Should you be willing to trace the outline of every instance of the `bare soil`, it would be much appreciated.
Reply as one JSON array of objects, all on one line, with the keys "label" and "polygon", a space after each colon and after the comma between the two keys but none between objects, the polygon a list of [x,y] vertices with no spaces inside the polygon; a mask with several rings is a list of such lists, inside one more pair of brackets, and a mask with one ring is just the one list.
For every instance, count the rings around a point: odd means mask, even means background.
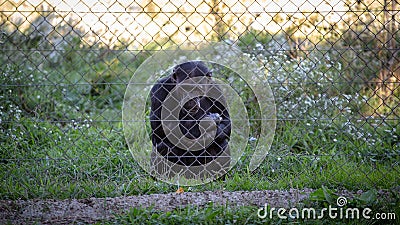
[{"label": "bare soil", "polygon": [[[156,210],[164,211],[168,211],[189,205],[202,207],[212,202],[216,205],[245,206],[262,206],[266,203],[275,207],[292,207],[298,203],[308,198],[313,189],[291,189],[286,191],[271,190],[257,191],[237,191],[233,192],[223,191],[189,192],[179,193],[157,194],[133,196],[109,198],[95,198],[79,199],[57,200],[0,200],[0,224],[22,224],[38,222],[44,224],[93,223],[97,221],[113,219],[117,214],[122,214],[132,208],[139,207],[143,208],[152,207]],[[344,192],[343,196],[351,197],[354,193]]]}]

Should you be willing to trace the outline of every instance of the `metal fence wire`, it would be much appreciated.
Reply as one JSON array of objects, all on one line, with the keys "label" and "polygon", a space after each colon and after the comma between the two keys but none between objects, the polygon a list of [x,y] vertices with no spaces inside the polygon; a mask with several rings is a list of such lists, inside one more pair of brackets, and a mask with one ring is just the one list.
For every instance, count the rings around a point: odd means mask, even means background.
[{"label": "metal fence wire", "polygon": [[[197,191],[222,188],[239,190],[306,188],[318,188],[322,185],[337,189],[390,189],[399,187],[400,165],[400,8],[398,0],[334,0],[330,1],[252,0],[212,0],[194,1],[149,0],[137,1],[116,0],[104,1],[80,0],[1,0],[0,5],[0,58],[1,62],[0,73],[0,195],[2,199],[107,197],[170,191],[176,187],[155,180],[144,171],[151,167],[153,146],[159,145],[164,158],[173,157],[172,166],[202,165],[225,149],[223,140],[205,152],[206,158],[183,159],[188,153],[172,152],[176,145],[165,144],[165,134],[154,133],[151,119],[153,99],[150,91],[159,78],[173,73],[173,66],[164,62],[175,62],[174,67],[189,58],[175,58],[173,52],[198,43],[208,44],[217,43],[240,50],[244,57],[237,57],[228,67],[217,63],[231,57],[229,51],[215,47],[213,51],[214,62],[203,61],[222,90],[227,87],[233,90],[232,95],[224,96],[228,105],[236,100],[243,110],[229,107],[232,124],[232,134],[229,141],[244,145],[241,152],[236,151],[235,145],[230,145],[231,168],[219,165],[225,176],[210,184],[191,187]],[[226,109],[210,98],[200,104],[203,115],[218,125],[229,119]],[[247,68],[249,61],[255,63],[258,74],[249,81],[231,68]],[[251,156],[257,147],[265,150],[256,170],[250,170]],[[180,119],[189,121],[183,136],[191,136],[198,125],[189,123],[196,116],[179,115]],[[131,120],[127,136],[122,111],[128,105],[133,111],[125,111]],[[265,116],[263,104],[273,107],[273,114]],[[269,86],[271,92],[256,96],[255,92]],[[235,126],[241,128],[248,126],[246,132],[233,134]],[[263,130],[273,128],[274,136],[266,135]],[[153,54],[164,54],[165,61],[159,60]],[[134,100],[126,102],[126,92]],[[203,71],[200,65],[190,68]],[[271,138],[269,143],[262,142],[266,137]],[[159,88],[168,89],[167,85]]]}]

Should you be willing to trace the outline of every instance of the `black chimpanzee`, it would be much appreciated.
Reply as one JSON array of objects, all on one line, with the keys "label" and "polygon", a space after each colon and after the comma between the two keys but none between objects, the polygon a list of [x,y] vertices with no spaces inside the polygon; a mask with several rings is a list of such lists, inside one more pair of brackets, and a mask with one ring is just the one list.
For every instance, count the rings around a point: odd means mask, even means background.
[{"label": "black chimpanzee", "polygon": [[220,94],[217,98],[213,98],[206,95],[202,96],[195,96],[184,103],[179,112],[179,126],[182,133],[186,138],[196,140],[201,134],[201,130],[198,122],[203,119],[213,120],[216,125],[216,133],[212,142],[203,149],[195,151],[178,147],[172,143],[167,136],[162,126],[162,121],[161,117],[163,104],[170,92],[180,83],[195,77],[204,77],[211,78],[212,73],[209,70],[201,61],[190,61],[181,64],[174,67],[172,74],[159,80],[153,87],[151,91],[151,106],[150,119],[152,131],[151,138],[153,146],[153,151],[156,150],[159,154],[172,163],[184,166],[197,166],[207,164],[223,153],[227,149],[229,140],[231,133],[231,123],[230,118],[222,92],[215,84],[211,84]]}]

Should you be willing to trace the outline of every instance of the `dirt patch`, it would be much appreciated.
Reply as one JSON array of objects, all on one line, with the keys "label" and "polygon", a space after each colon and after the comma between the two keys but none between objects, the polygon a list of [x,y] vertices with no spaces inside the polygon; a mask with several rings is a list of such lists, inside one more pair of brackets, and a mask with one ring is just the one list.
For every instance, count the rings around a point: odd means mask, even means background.
[{"label": "dirt patch", "polygon": [[[126,197],[104,198],[73,199],[63,200],[0,200],[0,224],[11,223],[15,224],[39,222],[45,224],[68,224],[76,222],[91,223],[102,220],[112,219],[116,214],[120,214],[126,212],[131,208],[139,207],[143,208],[152,207],[156,210],[163,211],[167,211],[190,205],[195,206],[204,206],[212,202],[216,205],[251,206],[262,206],[266,203],[275,207],[292,207],[296,204],[308,198],[309,194],[315,190],[312,189],[292,189],[285,191],[270,190],[260,191],[238,191],[234,192],[220,191],[193,192],[143,195]],[[353,193],[345,191],[341,193],[342,196],[351,197],[355,194],[360,194],[361,192]]]},{"label": "dirt patch", "polygon": [[288,191],[239,191],[235,192],[219,191],[193,192],[161,194],[142,195],[125,197],[105,198],[71,199],[67,200],[18,200],[12,201],[0,200],[0,224],[9,222],[17,224],[35,221],[46,224],[67,224],[75,222],[81,222],[90,223],[101,220],[113,218],[117,214],[127,212],[130,208],[139,207],[145,208],[152,207],[157,210],[166,211],[189,205],[198,206],[203,206],[212,202],[216,205],[222,205],[247,206],[252,205],[257,206],[261,206],[267,203],[279,207],[286,207],[291,206],[306,199],[313,190],[311,189],[297,190],[293,189]]}]

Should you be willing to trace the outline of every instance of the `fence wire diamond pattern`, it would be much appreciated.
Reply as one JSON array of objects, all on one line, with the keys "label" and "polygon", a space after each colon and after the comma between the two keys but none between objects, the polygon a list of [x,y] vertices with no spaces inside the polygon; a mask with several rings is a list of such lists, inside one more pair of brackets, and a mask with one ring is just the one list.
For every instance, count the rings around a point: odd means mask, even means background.
[{"label": "fence wire diamond pattern", "polygon": [[[125,93],[128,83],[144,90],[134,93],[138,98],[151,89],[154,81],[142,82],[131,78],[140,65],[154,53],[165,52],[172,46],[184,48],[187,44],[221,42],[241,50],[248,57],[260,65],[260,72],[266,79],[256,84],[261,86],[268,82],[274,96],[276,108],[276,127],[274,139],[265,159],[255,171],[248,173],[249,155],[259,139],[261,125],[257,103],[266,100],[256,98],[234,74],[223,72],[223,68],[212,68],[214,74],[225,74],[221,79],[235,90],[243,101],[249,121],[250,133],[246,150],[224,178],[216,181],[220,186],[233,184],[238,174],[253,185],[239,184],[238,189],[315,188],[325,185],[341,189],[391,189],[399,186],[400,160],[400,6],[396,0],[323,1],[217,0],[189,1],[148,0],[139,2],[120,0],[111,1],[5,0],[0,2],[0,61],[0,137],[1,141],[0,154],[0,195],[2,199],[108,197],[170,191],[171,185],[154,181],[133,158],[124,137],[121,112]],[[143,147],[133,141],[134,151],[152,151]],[[148,109],[144,118],[133,122],[139,124],[145,121],[149,129]],[[198,190],[218,188],[211,185],[192,187]]]}]

